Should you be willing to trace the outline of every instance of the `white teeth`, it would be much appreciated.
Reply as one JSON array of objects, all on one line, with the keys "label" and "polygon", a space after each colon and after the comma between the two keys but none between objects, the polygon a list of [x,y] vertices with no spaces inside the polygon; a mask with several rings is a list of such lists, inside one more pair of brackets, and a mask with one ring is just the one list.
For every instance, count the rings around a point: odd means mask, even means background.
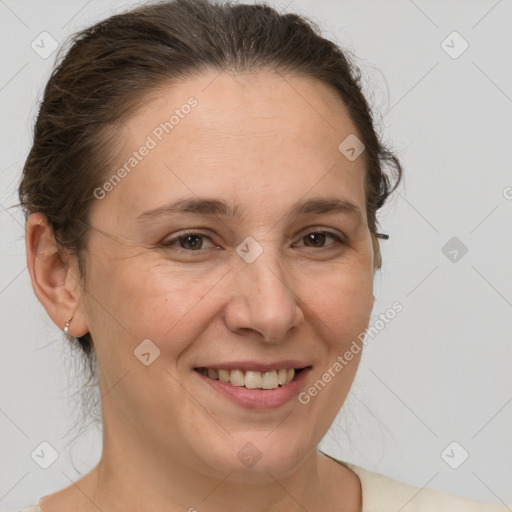
[{"label": "white teeth", "polygon": [[246,371],[245,376],[245,387],[251,389],[261,388],[263,380],[261,372],[253,371]]},{"label": "white teeth", "polygon": [[266,372],[252,371],[233,370],[207,368],[202,368],[198,371],[203,375],[207,375],[210,379],[219,380],[226,383],[229,382],[233,385],[239,387],[244,386],[249,389],[263,389],[270,390],[289,383],[295,378],[295,369],[278,369]]},{"label": "white teeth", "polygon": [[230,383],[235,386],[244,386],[245,383],[244,376],[243,372],[240,370],[232,370],[230,373]]},{"label": "white teeth", "polygon": [[262,388],[265,389],[274,389],[278,387],[278,374],[276,370],[264,373],[263,376]]},{"label": "white teeth", "polygon": [[220,381],[225,382],[229,382],[230,380],[230,372],[227,370],[226,370],[220,369],[222,370],[218,370],[218,377]]}]

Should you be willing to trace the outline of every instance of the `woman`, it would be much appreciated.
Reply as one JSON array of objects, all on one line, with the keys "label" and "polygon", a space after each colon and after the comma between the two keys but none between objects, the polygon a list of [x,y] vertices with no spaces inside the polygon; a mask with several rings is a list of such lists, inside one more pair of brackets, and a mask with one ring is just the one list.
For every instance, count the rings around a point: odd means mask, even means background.
[{"label": "woman", "polygon": [[103,413],[103,452],[98,466],[71,486],[43,498],[29,510],[48,512],[101,510],[216,511],[338,510],[349,511],[405,510],[496,511],[506,509],[428,489],[420,489],[323,454],[316,448],[341,408],[355,377],[373,304],[373,277],[381,262],[376,214],[401,179],[399,160],[379,140],[356,74],[343,52],[297,15],[281,15],[264,5],[212,5],[203,0],[180,0],[143,7],[108,19],[80,33],[47,84],[19,191],[26,215],[27,260],[34,291],[53,321],[78,344],[98,371]]}]

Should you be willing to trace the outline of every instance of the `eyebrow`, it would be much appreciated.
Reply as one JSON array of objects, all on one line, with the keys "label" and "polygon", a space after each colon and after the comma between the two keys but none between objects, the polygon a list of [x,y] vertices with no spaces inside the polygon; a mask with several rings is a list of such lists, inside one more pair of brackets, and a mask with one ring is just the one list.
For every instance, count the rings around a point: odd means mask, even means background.
[{"label": "eyebrow", "polygon": [[[137,217],[136,222],[141,223],[161,217],[178,213],[191,213],[200,215],[230,217],[241,219],[243,216],[238,207],[238,206],[223,200],[212,198],[189,197],[179,199],[171,203],[144,212]],[[345,199],[318,197],[303,202],[297,201],[291,208],[287,216],[297,216],[319,214],[342,213],[346,213],[357,216],[361,220],[363,219],[361,210],[357,205],[350,201]]]}]

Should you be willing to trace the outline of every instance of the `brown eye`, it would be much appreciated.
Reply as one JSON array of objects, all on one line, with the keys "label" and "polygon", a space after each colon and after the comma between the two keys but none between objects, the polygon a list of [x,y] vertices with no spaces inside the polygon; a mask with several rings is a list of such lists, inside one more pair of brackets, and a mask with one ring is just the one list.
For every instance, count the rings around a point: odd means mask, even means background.
[{"label": "brown eye", "polygon": [[178,250],[182,250],[194,252],[198,251],[203,248],[204,242],[205,239],[210,240],[208,236],[198,233],[186,233],[181,235],[180,235],[162,242],[162,247],[177,247]]},{"label": "brown eye", "polygon": [[[337,235],[333,233],[329,232],[311,232],[301,238],[303,242],[306,247],[316,248],[320,248],[329,247],[333,245],[340,244],[344,243],[342,239]],[[335,242],[327,245],[324,244],[329,237],[335,240]]]},{"label": "brown eye", "polygon": [[188,236],[181,237],[178,239],[181,247],[185,249],[190,249],[194,250],[199,249],[201,248],[203,243],[202,238],[200,235],[186,235]]}]

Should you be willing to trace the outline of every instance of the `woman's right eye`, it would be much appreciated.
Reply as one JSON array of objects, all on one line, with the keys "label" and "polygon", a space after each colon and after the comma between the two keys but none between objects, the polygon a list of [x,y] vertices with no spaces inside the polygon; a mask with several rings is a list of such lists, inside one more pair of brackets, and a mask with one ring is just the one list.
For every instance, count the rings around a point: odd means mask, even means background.
[{"label": "woman's right eye", "polygon": [[192,232],[188,232],[163,241],[161,245],[166,248],[173,247],[177,246],[179,250],[187,251],[192,252],[196,252],[203,249],[203,240],[207,239],[211,242],[211,238],[201,233]]}]

